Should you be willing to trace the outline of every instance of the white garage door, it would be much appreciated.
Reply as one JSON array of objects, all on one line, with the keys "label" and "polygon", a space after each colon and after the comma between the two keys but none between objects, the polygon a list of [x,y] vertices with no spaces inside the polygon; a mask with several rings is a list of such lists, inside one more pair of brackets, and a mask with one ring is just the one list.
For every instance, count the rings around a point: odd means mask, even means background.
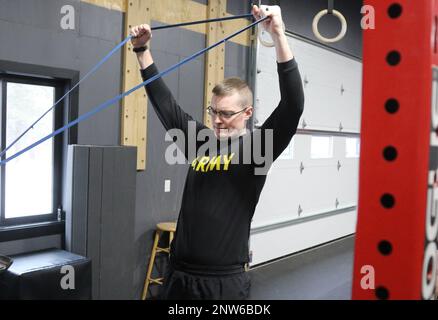
[{"label": "white garage door", "polygon": [[[305,109],[300,121],[298,132],[287,149],[271,168],[253,220],[250,246],[252,253],[252,266],[290,254],[354,233],[356,221],[361,100],[361,85],[362,65],[359,61],[304,41],[289,35],[288,39],[298,63],[303,81],[305,94]],[[255,125],[261,125],[278,104],[280,97],[277,72],[275,49],[258,46],[257,65],[255,119]]]}]

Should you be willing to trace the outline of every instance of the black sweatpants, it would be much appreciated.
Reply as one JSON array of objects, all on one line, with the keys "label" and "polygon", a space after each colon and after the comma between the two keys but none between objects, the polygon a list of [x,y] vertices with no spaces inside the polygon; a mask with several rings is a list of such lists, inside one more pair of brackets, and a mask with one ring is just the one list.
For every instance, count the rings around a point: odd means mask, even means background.
[{"label": "black sweatpants", "polygon": [[216,268],[208,268],[174,262],[169,264],[165,277],[161,293],[161,298],[165,300],[244,300],[249,298],[250,292],[251,282],[249,274],[245,270],[242,265]]}]

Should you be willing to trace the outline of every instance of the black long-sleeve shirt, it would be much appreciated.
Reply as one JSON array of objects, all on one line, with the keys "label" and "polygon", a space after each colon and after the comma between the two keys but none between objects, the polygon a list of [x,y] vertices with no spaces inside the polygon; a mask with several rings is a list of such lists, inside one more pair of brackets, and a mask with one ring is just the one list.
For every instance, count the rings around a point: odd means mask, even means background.
[{"label": "black long-sleeve shirt", "polygon": [[[211,267],[244,264],[249,261],[248,251],[248,241],[250,234],[250,224],[267,176],[254,174],[255,163],[244,164],[240,147],[240,163],[228,163],[233,156],[229,149],[222,149],[218,147],[216,155],[203,154],[194,159],[187,175],[175,237],[171,249],[171,256],[178,261],[198,265]],[[228,145],[237,144],[242,145],[246,139],[250,139],[259,134],[264,137],[265,129],[273,129],[273,161],[279,156],[290,142],[296,131],[304,106],[304,96],[301,78],[296,61],[293,59],[287,62],[277,64],[281,97],[280,103],[260,128],[249,132],[235,139],[228,139]],[[159,118],[166,130],[179,129],[188,135],[188,121],[195,121],[178,105],[164,81],[161,78],[146,86],[146,91]],[[143,79],[147,79],[158,73],[157,66],[153,64],[141,72]],[[195,122],[197,131],[208,128],[199,122]]]}]

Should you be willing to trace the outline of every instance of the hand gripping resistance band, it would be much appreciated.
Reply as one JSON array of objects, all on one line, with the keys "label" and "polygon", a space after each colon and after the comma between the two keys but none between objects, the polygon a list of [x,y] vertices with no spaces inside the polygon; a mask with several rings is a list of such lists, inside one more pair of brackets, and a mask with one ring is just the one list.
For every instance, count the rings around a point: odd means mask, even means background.
[{"label": "hand gripping resistance band", "polygon": [[[225,42],[248,29],[269,18],[270,17],[264,17],[239,30],[216,43],[195,53],[176,64],[168,68],[127,91],[113,98],[98,106],[62,127],[25,148],[0,162],[0,165],[4,165],[8,162],[16,158],[32,149],[47,140],[65,131],[71,127],[89,118],[95,114],[103,110],[137,90],[147,85],[160,78],[190,61]],[[130,35],[118,46],[113,51],[118,47],[123,45],[133,37]]]},{"label": "hand gripping resistance band", "polygon": [[[0,152],[0,158],[13,146],[42,119],[51,111],[63,100],[75,89],[84,81],[91,75],[99,69],[104,63],[130,40],[134,38],[131,34],[113,49],[99,62],[82,78],[67,92],[58,100],[40,117],[12,142],[5,149]],[[152,27],[151,30],[158,30],[177,27],[199,24],[222,21],[230,20],[253,17],[251,13],[250,14],[234,15],[234,16],[204,20],[195,21],[155,27]]]}]

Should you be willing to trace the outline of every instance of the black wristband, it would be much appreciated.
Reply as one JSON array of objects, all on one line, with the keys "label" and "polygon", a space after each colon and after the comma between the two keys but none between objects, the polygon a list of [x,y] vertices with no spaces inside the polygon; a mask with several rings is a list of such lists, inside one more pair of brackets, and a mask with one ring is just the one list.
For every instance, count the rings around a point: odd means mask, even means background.
[{"label": "black wristband", "polygon": [[146,51],[147,49],[148,51],[148,47],[146,44],[145,46],[136,48],[133,49],[133,52],[137,53]]}]

